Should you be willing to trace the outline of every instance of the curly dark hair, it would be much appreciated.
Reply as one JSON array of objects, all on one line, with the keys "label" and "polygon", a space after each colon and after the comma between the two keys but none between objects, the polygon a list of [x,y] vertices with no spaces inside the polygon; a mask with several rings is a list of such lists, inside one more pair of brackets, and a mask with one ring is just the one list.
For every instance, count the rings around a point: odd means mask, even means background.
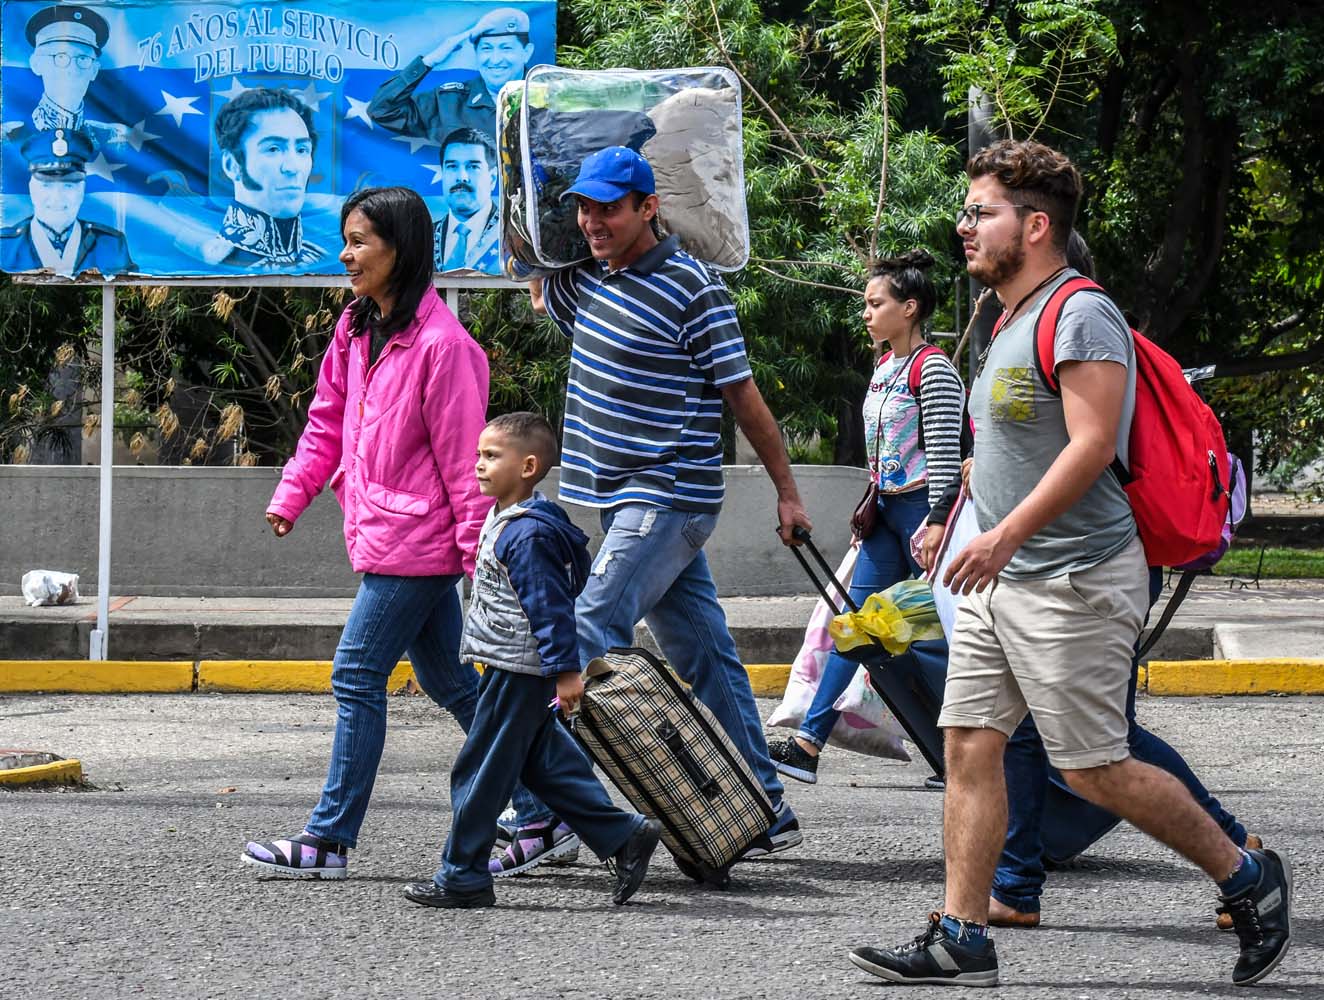
[{"label": "curly dark hair", "polygon": [[227,103],[216,116],[214,127],[218,147],[234,156],[242,168],[246,168],[243,145],[245,137],[252,125],[252,119],[258,113],[282,110],[293,110],[301,117],[307,129],[315,154],[318,138],[311,112],[307,105],[288,90],[262,87],[247,90]]},{"label": "curly dark hair", "polygon": [[921,322],[931,316],[936,306],[937,294],[932,281],[926,273],[935,263],[934,257],[924,249],[915,248],[895,258],[887,258],[877,261],[870,270],[869,279],[882,277],[886,280],[893,297],[900,302],[915,300],[918,305],[917,319]]},{"label": "curly dark hair", "polygon": [[966,173],[971,180],[990,175],[1010,191],[1019,205],[1048,214],[1055,248],[1065,254],[1082,192],[1082,179],[1077,169],[1065,155],[1043,144],[1029,140],[1007,140],[996,142],[974,154],[966,164]]},{"label": "curly dark hair", "polygon": [[395,300],[389,316],[381,317],[377,303],[365,296],[355,299],[350,305],[350,336],[357,336],[371,326],[388,335],[404,329],[414,320],[420,302],[433,283],[434,246],[432,222],[428,208],[420,195],[409,188],[394,186],[361,189],[347,198],[341,207],[340,226],[343,235],[349,215],[357,209],[368,219],[377,235],[395,250],[395,259],[387,289]]}]

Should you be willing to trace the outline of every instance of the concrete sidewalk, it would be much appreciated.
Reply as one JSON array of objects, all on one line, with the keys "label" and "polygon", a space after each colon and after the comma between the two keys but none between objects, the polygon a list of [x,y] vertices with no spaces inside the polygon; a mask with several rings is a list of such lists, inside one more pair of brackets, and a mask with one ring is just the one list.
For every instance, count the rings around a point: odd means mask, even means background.
[{"label": "concrete sidewalk", "polygon": [[[209,660],[331,660],[352,601],[348,599],[304,599],[115,597],[111,605],[109,653],[114,660],[190,661]],[[1324,581],[1265,581],[1259,589],[1230,589],[1226,578],[1201,578],[1149,658],[1155,660],[1304,658],[1324,656]],[[0,597],[0,660],[79,660],[87,657],[89,634],[96,620],[95,599],[85,598],[75,606],[27,608],[19,597]],[[754,664],[789,664],[798,652],[815,597],[728,598],[722,602],[743,661]],[[652,644],[642,625],[637,639],[644,645]]]}]

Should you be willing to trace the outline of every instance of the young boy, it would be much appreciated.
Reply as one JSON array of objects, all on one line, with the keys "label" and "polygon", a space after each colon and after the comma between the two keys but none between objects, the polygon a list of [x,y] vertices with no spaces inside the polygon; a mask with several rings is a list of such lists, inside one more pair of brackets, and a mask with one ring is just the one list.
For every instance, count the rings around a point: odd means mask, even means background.
[{"label": "young boy", "polygon": [[557,711],[573,712],[583,693],[573,604],[591,568],[586,539],[559,507],[534,490],[556,459],[556,436],[547,421],[533,413],[512,413],[489,421],[479,438],[476,474],[482,493],[496,499],[482,530],[460,657],[483,666],[475,718],[451,772],[452,826],[433,880],[408,884],[404,895],[418,904],[447,908],[485,907],[495,904],[489,860],[499,816],[519,780],[566,821],[601,859],[615,861],[614,903],[623,904],[640,886],[661,833],[659,822],[615,808],[584,756],[556,720]]}]

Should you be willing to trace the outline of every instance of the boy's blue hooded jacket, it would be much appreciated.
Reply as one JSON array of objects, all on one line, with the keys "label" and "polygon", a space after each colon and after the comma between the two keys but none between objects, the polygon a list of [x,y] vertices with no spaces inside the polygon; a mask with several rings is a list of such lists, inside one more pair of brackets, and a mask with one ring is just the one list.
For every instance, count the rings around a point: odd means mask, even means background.
[{"label": "boy's blue hooded jacket", "polygon": [[574,602],[586,583],[591,566],[586,535],[572,524],[562,508],[537,492],[529,499],[498,512],[493,507],[482,529],[469,608],[464,627],[461,658],[511,672],[548,676],[580,669]]}]

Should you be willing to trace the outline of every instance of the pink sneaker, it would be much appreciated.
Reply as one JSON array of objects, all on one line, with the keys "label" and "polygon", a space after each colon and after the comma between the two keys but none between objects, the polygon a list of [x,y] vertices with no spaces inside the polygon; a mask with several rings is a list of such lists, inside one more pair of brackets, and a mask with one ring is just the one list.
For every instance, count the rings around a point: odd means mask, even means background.
[{"label": "pink sneaker", "polygon": [[545,863],[558,864],[570,864],[577,860],[581,839],[564,823],[552,820],[540,824],[520,829],[504,851],[489,861],[489,872],[495,878],[517,875]]}]

